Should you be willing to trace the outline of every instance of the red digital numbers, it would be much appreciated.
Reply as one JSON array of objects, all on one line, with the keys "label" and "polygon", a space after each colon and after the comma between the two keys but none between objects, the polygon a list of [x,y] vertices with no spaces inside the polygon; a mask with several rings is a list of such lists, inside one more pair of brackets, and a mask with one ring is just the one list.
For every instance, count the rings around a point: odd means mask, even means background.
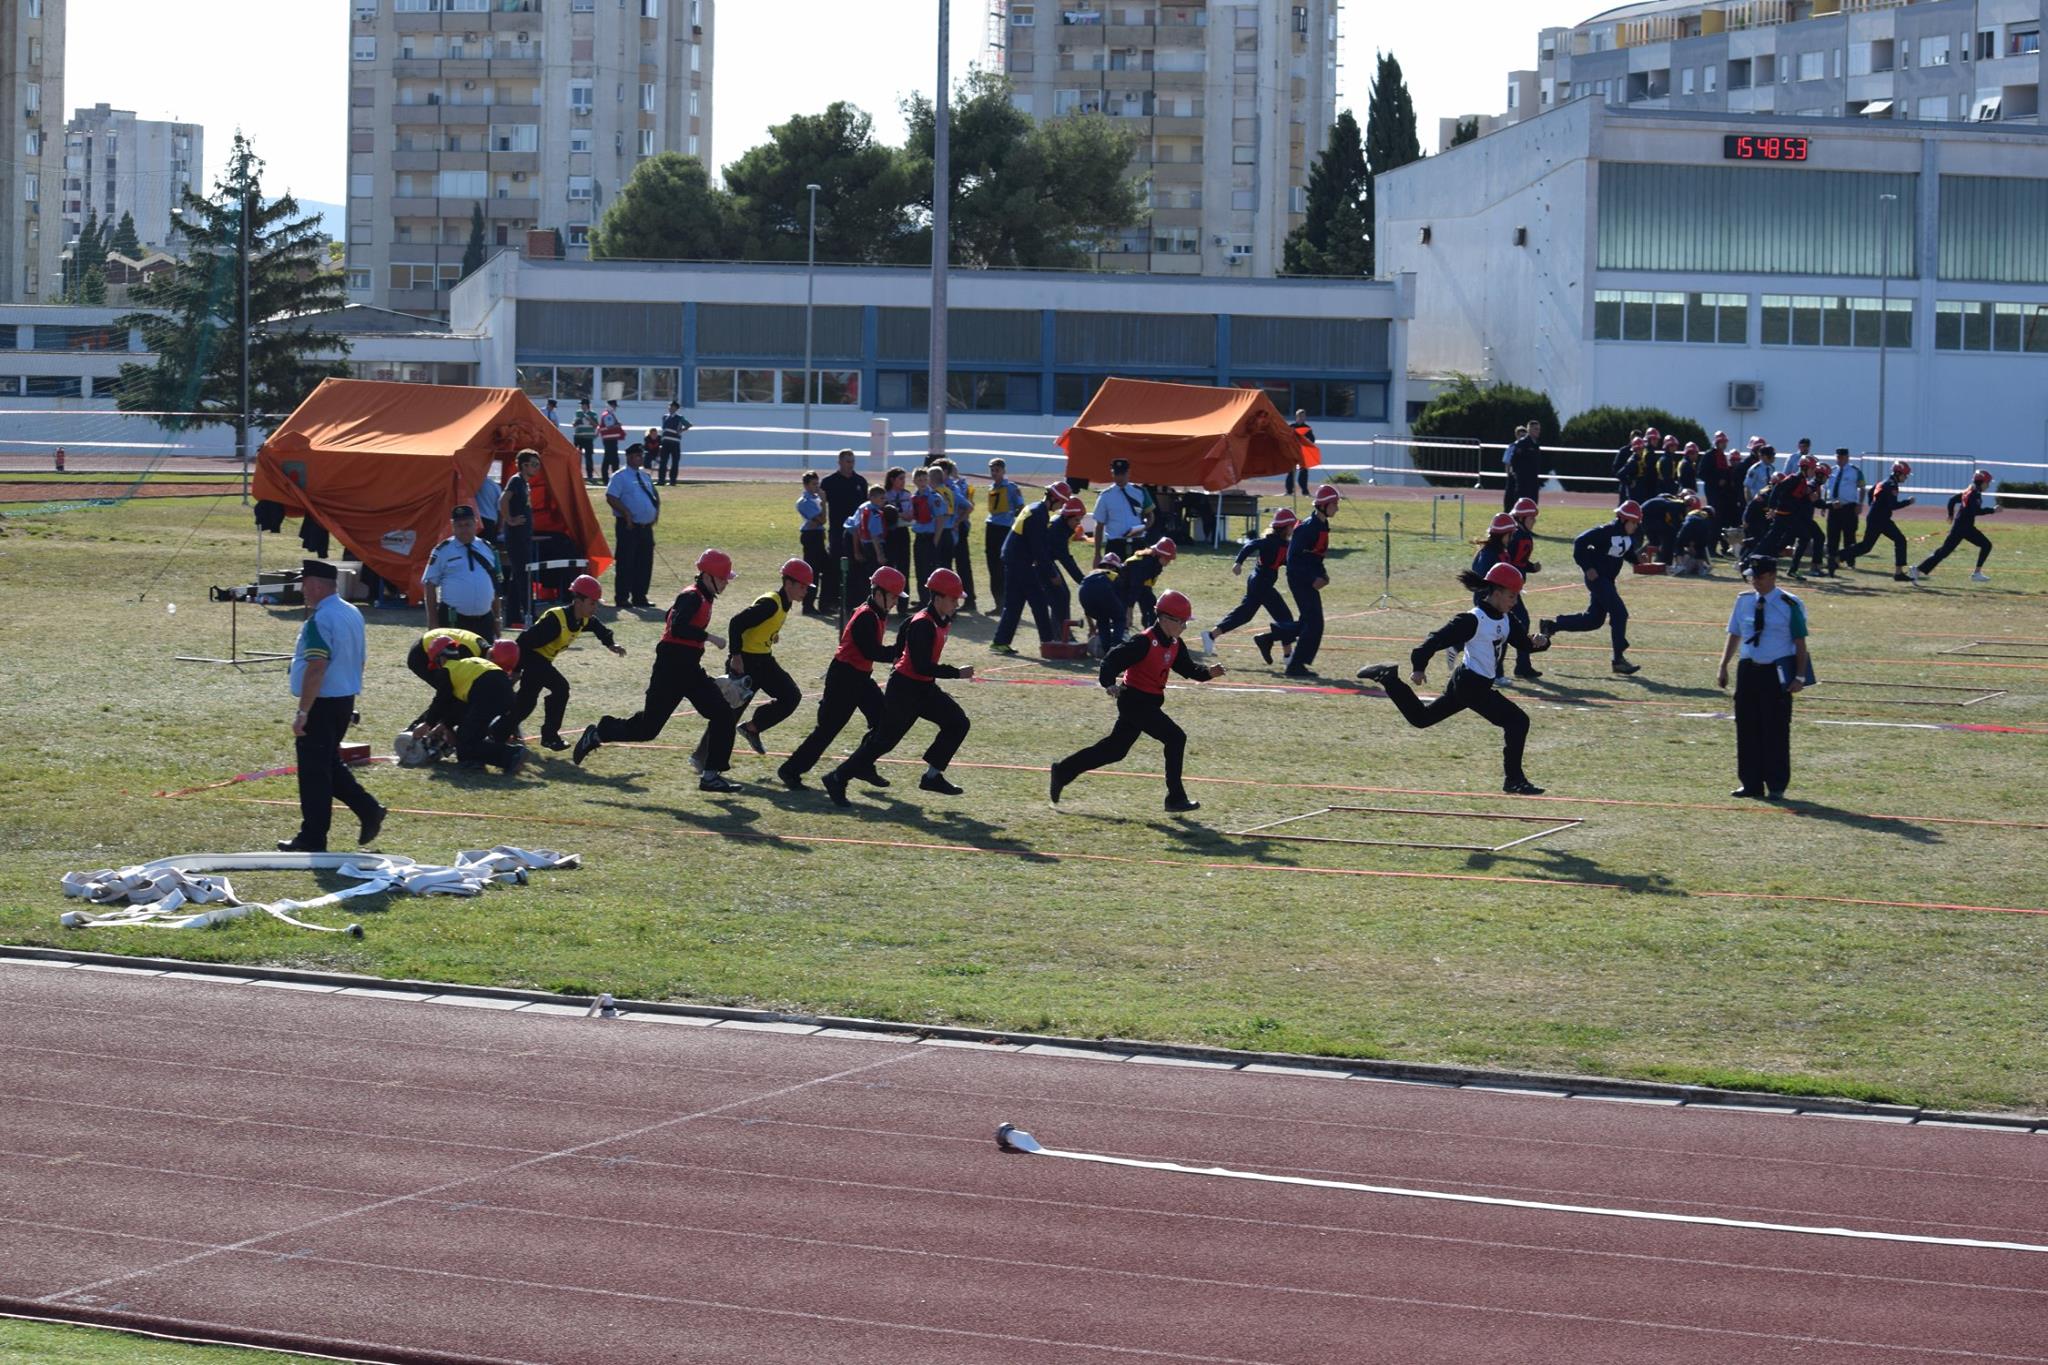
[{"label": "red digital numbers", "polygon": [[1810,144],[1809,138],[1777,135],[1761,136],[1728,134],[1724,136],[1724,159],[1802,162],[1808,159]]}]

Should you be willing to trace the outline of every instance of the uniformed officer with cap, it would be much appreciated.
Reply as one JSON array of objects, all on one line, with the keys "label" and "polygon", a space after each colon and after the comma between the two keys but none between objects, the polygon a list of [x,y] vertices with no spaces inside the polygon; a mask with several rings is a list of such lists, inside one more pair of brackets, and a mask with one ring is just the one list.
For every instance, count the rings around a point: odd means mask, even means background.
[{"label": "uniformed officer with cap", "polygon": [[1144,544],[1154,515],[1153,499],[1145,489],[1130,486],[1130,461],[1120,457],[1112,460],[1109,467],[1113,482],[1098,495],[1094,509],[1095,527],[1094,567],[1100,567],[1103,556],[1113,553],[1127,560],[1135,547]]},{"label": "uniformed officer with cap", "polygon": [[366,846],[375,839],[388,812],[359,783],[340,757],[339,749],[352,720],[365,666],[366,638],[362,613],[338,595],[338,569],[327,561],[307,559],[302,566],[302,588],[309,611],[296,642],[289,673],[289,686],[299,703],[292,723],[302,824],[294,837],[277,842],[282,852],[326,852],[334,798],[338,797],[361,821],[360,842]]},{"label": "uniformed officer with cap", "polygon": [[1738,596],[1730,617],[1716,684],[1725,689],[1730,682],[1729,666],[1739,657],[1734,693],[1739,786],[1730,793],[1735,797],[1781,799],[1791,775],[1790,732],[1794,695],[1812,682],[1806,612],[1798,598],[1777,588],[1777,560],[1769,556],[1752,556],[1743,567],[1752,587]]},{"label": "uniformed officer with cap", "polygon": [[[479,538],[475,508],[464,502],[451,511],[451,536],[434,547],[422,576],[427,629],[449,624],[471,631],[487,639],[496,639],[502,618],[499,560],[490,544]],[[440,609],[444,604],[454,619],[442,621]]]}]

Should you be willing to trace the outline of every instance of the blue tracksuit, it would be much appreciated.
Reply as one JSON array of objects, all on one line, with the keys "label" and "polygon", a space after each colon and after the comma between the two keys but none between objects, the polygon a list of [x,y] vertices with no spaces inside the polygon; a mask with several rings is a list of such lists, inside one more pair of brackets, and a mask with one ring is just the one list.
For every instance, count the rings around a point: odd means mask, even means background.
[{"label": "blue tracksuit", "polygon": [[1212,634],[1221,635],[1250,622],[1263,607],[1274,622],[1270,634],[1276,640],[1289,641],[1295,637],[1297,626],[1292,614],[1276,585],[1281,569],[1288,557],[1288,540],[1270,530],[1266,535],[1245,543],[1234,562],[1241,565],[1248,557],[1254,560],[1242,600],[1213,627]]},{"label": "blue tracksuit", "polygon": [[1077,585],[1084,576],[1073,556],[1071,548],[1073,541],[1071,524],[1062,516],[1049,516],[1047,526],[1047,558],[1041,570],[1045,598],[1054,636],[1063,636],[1065,624],[1072,616],[1072,598],[1068,588],[1067,578]]},{"label": "blue tracksuit", "polygon": [[1289,590],[1295,600],[1299,618],[1294,650],[1286,672],[1298,676],[1310,674],[1323,634],[1323,614],[1320,590],[1314,586],[1317,579],[1327,577],[1325,561],[1329,543],[1329,523],[1319,514],[1314,514],[1298,523],[1289,544],[1286,567]]},{"label": "blue tracksuit", "polygon": [[1044,586],[1044,577],[1050,558],[1049,507],[1041,501],[1018,515],[1002,545],[1001,560],[1004,570],[1004,590],[1002,611],[991,643],[996,646],[1008,645],[1014,637],[1024,608],[1029,605],[1041,641],[1053,638]]},{"label": "blue tracksuit", "polygon": [[1118,571],[1111,569],[1097,569],[1083,577],[1078,596],[1082,609],[1094,622],[1096,638],[1105,656],[1124,639],[1126,627],[1126,604],[1118,586]]},{"label": "blue tracksuit", "polygon": [[1604,624],[1610,625],[1614,658],[1620,659],[1628,646],[1626,634],[1628,611],[1619,594],[1615,580],[1624,562],[1633,563],[1643,547],[1639,533],[1625,533],[1618,520],[1582,532],[1574,541],[1572,556],[1581,569],[1593,575],[1589,588],[1588,610],[1555,619],[1555,629],[1564,632],[1594,631]]},{"label": "blue tracksuit", "polygon": [[1153,586],[1165,566],[1165,561],[1149,550],[1142,550],[1130,555],[1117,575],[1117,586],[1126,607],[1137,607],[1143,627],[1150,628],[1154,619],[1156,599]]}]

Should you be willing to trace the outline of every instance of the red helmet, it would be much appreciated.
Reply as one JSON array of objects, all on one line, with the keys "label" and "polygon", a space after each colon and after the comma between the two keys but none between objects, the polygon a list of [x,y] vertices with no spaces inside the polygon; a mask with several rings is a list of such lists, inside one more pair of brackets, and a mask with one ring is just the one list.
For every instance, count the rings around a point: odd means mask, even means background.
[{"label": "red helmet", "polygon": [[1061,510],[1061,514],[1068,518],[1078,520],[1086,514],[1086,508],[1081,499],[1069,496]]},{"label": "red helmet", "polygon": [[1818,468],[1819,463],[1816,457],[1810,454],[1806,454],[1799,457],[1798,466],[1802,471],[1810,472]]},{"label": "red helmet", "polygon": [[701,575],[710,575],[730,583],[738,575],[733,567],[731,558],[726,552],[716,549],[705,549],[697,559],[695,565],[696,571]]},{"label": "red helmet", "polygon": [[1072,489],[1066,481],[1062,480],[1050,484],[1045,490],[1051,499],[1062,502],[1072,497]]},{"label": "red helmet", "polygon": [[593,601],[601,601],[603,592],[600,580],[589,574],[578,575],[569,587],[572,595],[583,597]]},{"label": "red helmet", "polygon": [[1645,439],[1640,436],[1630,438],[1630,445],[1631,449],[1640,449],[1645,447],[1646,443]]},{"label": "red helmet", "polygon": [[1767,444],[1764,438],[1760,435],[1754,435],[1749,439],[1748,448],[1753,450],[1762,447]]},{"label": "red helmet", "polygon": [[1507,588],[1517,592],[1521,591],[1525,583],[1525,576],[1521,570],[1504,561],[1493,565],[1484,576],[1484,580],[1488,585]]},{"label": "red helmet", "polygon": [[901,594],[907,586],[906,576],[899,570],[889,565],[883,565],[872,572],[870,576],[870,590],[880,590],[888,592],[893,596]]},{"label": "red helmet", "polygon": [[807,561],[799,557],[791,557],[781,566],[781,576],[786,579],[794,579],[807,589],[815,583],[815,573]]},{"label": "red helmet", "polygon": [[1718,443],[1729,439],[1726,431],[1717,430],[1713,435],[1713,442]]},{"label": "red helmet", "polygon": [[1992,475],[1989,470],[1979,469],[1972,475],[1972,483],[1978,485],[1988,484],[1992,479]]},{"label": "red helmet", "polygon": [[1176,590],[1163,593],[1156,603],[1155,614],[1171,617],[1182,622],[1188,621],[1192,615],[1192,603],[1186,595]]},{"label": "red helmet", "polygon": [[516,642],[509,640],[499,640],[490,645],[488,656],[490,661],[506,672],[514,671],[520,666],[521,650]]},{"label": "red helmet", "polygon": [[924,589],[930,594],[940,597],[960,598],[965,596],[965,588],[959,576],[951,569],[941,568],[933,571],[924,582]]},{"label": "red helmet", "polygon": [[1518,524],[1511,514],[1504,512],[1494,516],[1489,526],[1489,535],[1498,535],[1507,533],[1516,529]]},{"label": "red helmet", "polygon": [[1699,448],[1696,442],[1687,441],[1684,446],[1684,451],[1689,454],[1695,454],[1699,453]]},{"label": "red helmet", "polygon": [[1154,554],[1165,562],[1170,563],[1177,557],[1177,544],[1169,537],[1162,537],[1150,547]]},{"label": "red helmet", "polygon": [[1655,437],[1661,435],[1660,430],[1652,426],[1647,426],[1644,433],[1646,438]]},{"label": "red helmet", "polygon": [[1696,494],[1689,493],[1685,499],[1686,506],[1692,510],[1697,510],[1703,506],[1702,499]]},{"label": "red helmet", "polygon": [[1534,516],[1539,513],[1540,508],[1536,501],[1527,497],[1523,497],[1516,502],[1511,511],[1510,515],[1518,519],[1524,516]]},{"label": "red helmet", "polygon": [[1639,503],[1632,499],[1624,502],[1616,509],[1615,515],[1618,520],[1634,519],[1638,521],[1642,520],[1642,509]]},{"label": "red helmet", "polygon": [[1281,508],[1274,514],[1271,525],[1272,529],[1276,531],[1290,530],[1300,523],[1298,516],[1291,508]]},{"label": "red helmet", "polygon": [[1911,475],[1911,467],[1908,462],[1901,460],[1893,462],[1890,472],[1895,479],[1903,479]]},{"label": "red helmet", "polygon": [[460,655],[466,647],[453,636],[437,635],[428,642],[426,651],[429,659],[430,667],[438,667],[443,665],[451,655]]},{"label": "red helmet", "polygon": [[1333,484],[1323,484],[1317,488],[1314,495],[1313,504],[1316,510],[1323,510],[1328,507],[1334,507],[1342,499],[1338,489]]},{"label": "red helmet", "polygon": [[1104,554],[1100,560],[1099,567],[1105,569],[1119,569],[1123,566],[1124,562],[1121,556],[1112,551]]}]

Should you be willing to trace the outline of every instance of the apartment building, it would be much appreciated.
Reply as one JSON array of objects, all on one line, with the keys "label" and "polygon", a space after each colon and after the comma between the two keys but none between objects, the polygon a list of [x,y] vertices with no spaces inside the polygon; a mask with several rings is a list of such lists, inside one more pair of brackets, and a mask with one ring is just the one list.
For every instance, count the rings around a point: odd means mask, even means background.
[{"label": "apartment building", "polygon": [[419,314],[444,314],[469,239],[473,207],[482,207],[488,247],[520,247],[531,228],[558,230],[570,258],[587,256],[589,232],[640,162],[664,150],[708,157],[711,144],[715,0],[351,0],[347,281],[350,301]]},{"label": "apartment building", "polygon": [[9,0],[0,6],[0,145],[4,145],[8,185],[0,211],[0,302],[48,302],[62,292],[59,256],[63,243],[58,190],[63,163],[61,124],[64,68],[66,0]]},{"label": "apartment building", "polygon": [[1592,98],[1614,106],[1694,112],[1979,122],[2037,122],[2040,114],[2040,43],[2044,0],[1651,0],[1603,12],[1574,27],[1541,30],[1536,71],[1511,74],[1507,123],[1520,122],[1568,100]]},{"label": "apartment building", "polygon": [[203,192],[203,128],[196,124],[139,119],[133,111],[115,109],[104,103],[76,110],[66,126],[62,188],[63,242],[67,247],[76,240],[89,217],[111,226],[130,213],[141,246],[176,253],[181,245],[178,211],[186,191]]},{"label": "apartment building", "polygon": [[989,65],[1008,74],[1018,108],[1040,119],[1102,113],[1138,136],[1131,174],[1147,181],[1149,216],[1097,256],[1102,269],[1213,276],[1269,277],[1280,272],[1286,235],[1302,221],[1308,168],[1325,145],[1335,111],[1337,0],[1247,0],[1243,3],[1130,4],[1100,0],[989,0]]}]

